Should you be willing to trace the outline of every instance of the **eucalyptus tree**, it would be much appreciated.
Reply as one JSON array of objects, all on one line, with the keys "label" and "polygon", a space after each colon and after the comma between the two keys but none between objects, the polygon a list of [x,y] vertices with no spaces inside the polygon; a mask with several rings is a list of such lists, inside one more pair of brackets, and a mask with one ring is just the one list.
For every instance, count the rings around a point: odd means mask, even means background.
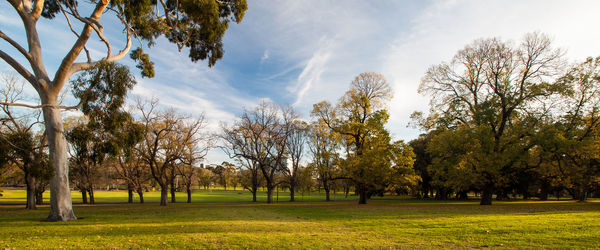
[{"label": "eucalyptus tree", "polygon": [[422,81],[418,92],[432,96],[430,118],[437,121],[440,126],[455,130],[463,126],[473,129],[470,133],[477,131],[480,145],[473,145],[481,157],[469,157],[471,150],[467,150],[464,156],[468,157],[477,179],[476,187],[482,191],[481,205],[490,205],[492,201],[492,194],[502,186],[509,174],[519,171],[519,165],[526,160],[527,151],[534,146],[529,139],[540,119],[547,110],[544,100],[561,90],[562,84],[552,82],[563,67],[563,51],[553,48],[550,38],[542,34],[532,33],[526,35],[518,45],[495,38],[476,40],[457,53],[450,62],[435,65],[429,68]]},{"label": "eucalyptus tree", "polygon": [[[68,184],[68,173],[67,150],[61,118],[61,110],[68,108],[60,105],[58,101],[59,95],[70,77],[77,72],[94,67],[98,62],[105,61],[111,62],[120,60],[130,53],[131,58],[137,61],[143,76],[152,77],[154,74],[153,65],[148,55],[143,52],[143,40],[149,45],[155,44],[157,38],[163,36],[170,42],[176,44],[179,51],[185,48],[189,50],[189,56],[192,61],[208,59],[208,66],[212,66],[224,55],[222,40],[230,22],[240,22],[247,8],[246,0],[229,0],[197,1],[188,0],[172,1],[167,0],[141,1],[104,0],[100,1],[52,0],[7,0],[23,23],[24,38],[17,38],[0,30],[0,38],[13,48],[15,52],[0,50],[0,57],[28,81],[37,92],[41,101],[40,105],[17,104],[28,107],[42,109],[44,117],[52,164],[57,172],[51,183],[51,208],[48,220],[63,221],[77,219],[73,213]],[[38,31],[38,24],[41,17],[48,19],[60,17],[65,19],[64,24],[54,23],[75,37],[75,41],[60,61],[55,72],[48,72],[49,63],[42,58],[42,49],[54,50],[53,44],[57,44],[55,40],[41,41]],[[88,42],[95,34],[105,47],[106,54],[98,58],[93,58]],[[106,31],[122,31],[124,37],[117,41],[110,41]],[[132,50],[133,39],[140,42],[140,48]],[[125,44],[116,54],[114,44]],[[111,22],[121,24],[122,27],[103,25]],[[83,51],[85,55],[82,61],[78,61]]]},{"label": "eucalyptus tree", "polygon": [[229,127],[222,125],[223,132],[221,137],[225,144],[224,148],[230,157],[245,160],[262,173],[267,186],[267,202],[272,204],[274,188],[278,185],[277,174],[287,167],[287,153],[286,149],[288,140],[293,127],[294,120],[296,120],[298,115],[293,111],[291,107],[278,106],[270,103],[262,102],[253,110],[244,112],[233,125]]}]

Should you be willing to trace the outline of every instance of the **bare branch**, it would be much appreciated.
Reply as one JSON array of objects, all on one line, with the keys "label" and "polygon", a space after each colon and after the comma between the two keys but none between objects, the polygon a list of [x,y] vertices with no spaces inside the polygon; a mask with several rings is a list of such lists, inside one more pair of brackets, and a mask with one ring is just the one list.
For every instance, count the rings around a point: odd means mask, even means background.
[{"label": "bare branch", "polygon": [[31,62],[32,60],[32,58],[28,51],[26,50],[15,41],[13,40],[4,33],[1,30],[0,32],[0,38],[4,39],[5,40],[20,52],[27,60]]},{"label": "bare branch", "polygon": [[36,79],[36,77],[23,66],[14,59],[9,55],[4,52],[4,51],[0,50],[0,58],[1,58],[5,61],[22,76],[29,82],[31,83],[36,90],[39,90],[39,84]]}]

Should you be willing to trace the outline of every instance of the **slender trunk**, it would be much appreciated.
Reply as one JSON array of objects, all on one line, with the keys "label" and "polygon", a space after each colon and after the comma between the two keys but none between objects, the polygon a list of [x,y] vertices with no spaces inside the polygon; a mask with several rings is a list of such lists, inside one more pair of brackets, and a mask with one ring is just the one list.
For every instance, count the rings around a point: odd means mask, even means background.
[{"label": "slender trunk", "polygon": [[491,184],[487,184],[484,188],[482,192],[481,198],[480,205],[492,205],[492,201],[493,187]]},{"label": "slender trunk", "polygon": [[133,203],[133,199],[134,197],[133,190],[130,186],[128,189],[128,203]]},{"label": "slender trunk", "polygon": [[36,195],[36,205],[42,205],[43,203],[43,195],[44,189],[42,184],[40,183],[39,182],[37,186],[36,184],[35,197]]},{"label": "slender trunk", "polygon": [[330,188],[328,186],[324,186],[326,197],[326,201],[331,201],[330,196]]},{"label": "slender trunk", "polygon": [[267,186],[267,203],[273,203],[273,189],[272,184],[268,183]]},{"label": "slender trunk", "polygon": [[258,189],[258,178],[257,174],[259,173],[252,172],[252,188],[253,200],[251,201],[255,202],[257,201],[256,197]]},{"label": "slender trunk", "polygon": [[50,162],[54,168],[55,173],[50,182],[50,213],[46,220],[51,221],[68,221],[77,219],[73,212],[71,196],[69,185],[69,175],[67,151],[67,146],[64,134],[64,130],[62,122],[61,111],[57,106],[57,94],[44,95],[45,93],[40,93],[42,104],[50,106],[43,107],[43,112],[45,128],[49,148]]},{"label": "slender trunk", "polygon": [[143,190],[139,189],[141,190],[138,190],[138,194],[140,203],[144,203]]},{"label": "slender trunk", "polygon": [[176,203],[176,199],[175,192],[176,192],[175,187],[174,178],[172,178],[170,182],[170,191],[171,199],[171,203]]},{"label": "slender trunk", "polygon": [[162,206],[166,206],[167,204],[168,189],[168,185],[161,185],[161,200],[160,205]]},{"label": "slender trunk", "polygon": [[27,192],[26,196],[27,198],[26,209],[36,209],[35,196],[35,178],[32,177],[28,174],[26,174],[26,188]]},{"label": "slender trunk", "polygon": [[290,192],[290,200],[291,202],[295,201],[295,183],[291,183],[289,188]]},{"label": "slender trunk", "polygon": [[87,204],[88,203],[87,196],[87,191],[85,189],[81,188],[80,190],[82,195],[82,202],[83,204]]},{"label": "slender trunk", "polygon": [[94,194],[94,190],[93,186],[90,186],[88,190],[89,196],[90,204],[95,204]]},{"label": "slender trunk", "polygon": [[191,203],[192,197],[192,192],[191,187],[188,186],[187,189],[187,203]]}]

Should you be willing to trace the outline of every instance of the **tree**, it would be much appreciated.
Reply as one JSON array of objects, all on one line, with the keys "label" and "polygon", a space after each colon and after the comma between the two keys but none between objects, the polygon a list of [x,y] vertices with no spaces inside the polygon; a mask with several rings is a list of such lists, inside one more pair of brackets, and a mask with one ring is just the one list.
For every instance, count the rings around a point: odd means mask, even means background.
[{"label": "tree", "polygon": [[213,146],[212,136],[209,135],[202,132],[206,125],[204,114],[199,119],[191,119],[181,120],[176,131],[177,135],[177,141],[170,142],[179,144],[180,155],[178,161],[175,166],[180,177],[186,189],[187,195],[187,203],[191,203],[192,186],[193,182],[196,178],[197,168],[195,165],[199,162],[204,159],[209,149]]},{"label": "tree", "polygon": [[223,126],[223,132],[221,137],[225,143],[224,148],[230,157],[240,159],[246,160],[250,166],[257,167],[262,174],[266,183],[267,191],[267,202],[272,204],[274,188],[279,184],[276,179],[276,174],[287,166],[287,161],[286,148],[288,139],[292,129],[292,125],[297,116],[295,112],[289,107],[278,106],[263,102],[251,111],[245,111],[234,125],[230,127]]},{"label": "tree", "polygon": [[562,51],[552,48],[550,39],[541,34],[534,33],[526,35],[518,47],[495,38],[477,40],[460,50],[449,63],[444,63],[430,67],[423,78],[418,92],[432,96],[430,117],[434,117],[440,127],[455,129],[465,126],[480,134],[474,135],[482,140],[475,145],[482,157],[471,158],[472,166],[477,168],[473,171],[479,178],[477,188],[482,190],[481,205],[490,205],[493,193],[501,187],[504,180],[509,174],[520,171],[519,166],[533,145],[527,141],[546,107],[542,101],[560,90],[561,85],[551,83],[552,78],[558,73],[562,65]]},{"label": "tree", "polygon": [[[58,96],[70,77],[77,72],[91,68],[101,61],[114,62],[125,57],[131,50],[133,37],[140,41],[141,47],[132,51],[131,58],[139,62],[137,67],[141,69],[143,76],[154,76],[153,65],[147,54],[143,53],[141,41],[147,41],[149,45],[154,44],[157,37],[165,36],[169,42],[176,44],[179,50],[189,47],[189,56],[192,61],[208,59],[208,65],[213,66],[223,55],[222,38],[230,21],[240,22],[247,8],[246,0],[220,0],[199,2],[190,0],[184,0],[173,2],[161,0],[157,1],[94,1],[90,2],[47,0],[7,0],[16,12],[23,23],[26,45],[27,49],[15,39],[0,31],[0,37],[17,51],[12,56],[0,49],[0,57],[29,82],[39,95],[42,104],[36,106],[22,103],[18,105],[43,109],[51,160],[56,173],[51,183],[51,208],[48,220],[55,221],[64,221],[77,219],[72,210],[68,180],[67,146],[62,132],[61,109],[67,108],[59,105]],[[69,31],[73,33],[77,39],[62,60],[53,74],[48,72],[42,57],[42,44],[37,31],[37,22],[42,17],[51,19],[63,15],[67,22]],[[104,32],[106,27],[101,24],[101,16],[110,16],[123,25],[122,29],[113,28],[117,30],[125,30],[125,47],[116,54],[113,53],[113,47]],[[99,59],[93,59],[86,45],[94,33],[106,46],[106,56]],[[30,66],[31,71],[18,60],[16,56],[22,56]],[[83,62],[75,62],[83,50],[87,60]],[[90,16],[82,16],[83,11],[91,10]],[[83,26],[80,32],[76,32],[77,25]],[[44,44],[52,44],[51,40]]]},{"label": "tree", "polygon": [[157,110],[158,100],[153,100],[147,103],[137,99],[136,107],[141,113],[141,122],[146,132],[144,139],[137,150],[144,162],[149,168],[153,178],[157,182],[161,189],[161,206],[166,206],[168,193],[169,181],[168,175],[175,164],[179,156],[175,145],[170,143],[170,140],[174,138],[174,131],[176,130],[179,119],[172,111],[160,112]]},{"label": "tree", "polygon": [[547,119],[547,123],[552,124],[545,127],[543,135],[539,137],[538,143],[541,147],[541,153],[547,157],[539,160],[545,160],[546,166],[537,170],[550,184],[557,176],[561,179],[564,186],[575,199],[585,201],[591,192],[592,188],[600,183],[600,142],[599,138],[600,130],[600,57],[596,58],[589,58],[585,61],[572,67],[561,77],[557,80],[557,84],[563,84],[567,88],[563,95],[558,109],[560,113]]},{"label": "tree", "polygon": [[36,205],[42,203],[41,194],[45,189],[45,184],[53,173],[48,163],[48,157],[46,150],[45,132],[37,133],[36,131],[40,123],[40,112],[28,113],[13,109],[9,104],[24,101],[26,98],[23,93],[23,87],[13,75],[4,74],[0,76],[3,83],[2,88],[0,88],[0,97],[5,104],[1,105],[2,115],[0,118],[1,125],[0,130],[0,136],[4,149],[0,151],[3,155],[3,161],[2,165],[11,164],[15,165],[24,173],[24,177],[27,193],[27,198],[26,209],[36,209]]},{"label": "tree", "polygon": [[384,127],[389,117],[384,103],[391,98],[392,90],[382,75],[370,72],[358,75],[351,83],[351,87],[334,107],[328,102],[322,102],[314,105],[312,115],[318,118],[330,129],[332,133],[336,133],[343,138],[346,146],[347,157],[342,165],[347,178],[351,179],[355,183],[359,197],[359,204],[366,204],[368,197],[375,192],[383,192],[387,183],[387,175],[391,173],[393,160],[399,161],[401,159],[394,159],[395,144],[391,140],[389,133]]},{"label": "tree", "polygon": [[114,143],[120,146],[116,155],[116,164],[112,165],[118,177],[119,178],[125,180],[128,190],[128,202],[133,204],[133,192],[137,192],[140,203],[144,203],[144,198],[143,194],[147,181],[151,178],[148,167],[144,163],[142,158],[135,149],[140,146],[139,144],[144,140],[146,131],[143,125],[131,119],[130,119],[122,125],[119,130],[115,131]]},{"label": "tree", "polygon": [[340,158],[338,152],[340,150],[341,142],[340,136],[336,133],[330,133],[330,132],[326,124],[321,120],[313,123],[311,127],[310,136],[308,142],[309,148],[312,154],[312,162],[311,166],[316,173],[319,181],[322,185],[325,191],[326,197],[326,201],[330,201],[330,193],[332,182],[336,180],[336,178],[341,176],[339,166]]},{"label": "tree", "polygon": [[287,166],[283,168],[283,172],[285,176],[285,182],[289,184],[290,196],[290,201],[294,201],[295,191],[297,189],[298,183],[300,164],[304,154],[304,150],[307,138],[308,129],[308,125],[304,122],[300,121],[295,121],[292,125],[291,131],[287,140],[287,152],[289,160],[291,164],[291,168]]},{"label": "tree", "polygon": [[213,176],[214,174],[209,170],[205,168],[200,168],[199,170],[198,168],[197,174],[198,182],[200,186],[204,187],[205,190],[208,190],[212,182]]}]

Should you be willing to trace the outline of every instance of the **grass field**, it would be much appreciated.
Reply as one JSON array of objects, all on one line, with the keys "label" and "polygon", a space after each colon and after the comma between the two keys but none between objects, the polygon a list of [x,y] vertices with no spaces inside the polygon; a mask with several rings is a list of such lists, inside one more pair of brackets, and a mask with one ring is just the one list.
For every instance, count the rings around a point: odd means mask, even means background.
[{"label": "grass field", "polygon": [[[82,220],[60,223],[41,222],[48,214],[48,206],[43,206],[34,211],[28,211],[15,203],[24,203],[24,192],[19,190],[5,190],[0,202],[0,247],[5,248],[234,248],[427,248],[435,247],[452,248],[478,248],[483,247],[514,248],[600,248],[600,201],[581,203],[570,201],[523,201],[497,202],[492,206],[479,206],[476,201],[421,201],[409,199],[390,199],[372,200],[366,205],[356,205],[356,200],[340,200],[332,202],[316,201],[324,197],[314,194],[305,197],[305,201],[270,204],[247,202],[251,196],[246,191],[195,191],[193,199],[199,202],[190,204],[182,203],[170,204],[166,207],[157,206],[158,193],[147,193],[149,204],[126,204],[127,192],[97,192],[98,205],[74,205],[75,212]],[[285,193],[280,193],[280,201],[289,199]],[[74,202],[78,202],[78,193],[73,192]],[[178,201],[185,201],[185,194],[181,193]]]}]

